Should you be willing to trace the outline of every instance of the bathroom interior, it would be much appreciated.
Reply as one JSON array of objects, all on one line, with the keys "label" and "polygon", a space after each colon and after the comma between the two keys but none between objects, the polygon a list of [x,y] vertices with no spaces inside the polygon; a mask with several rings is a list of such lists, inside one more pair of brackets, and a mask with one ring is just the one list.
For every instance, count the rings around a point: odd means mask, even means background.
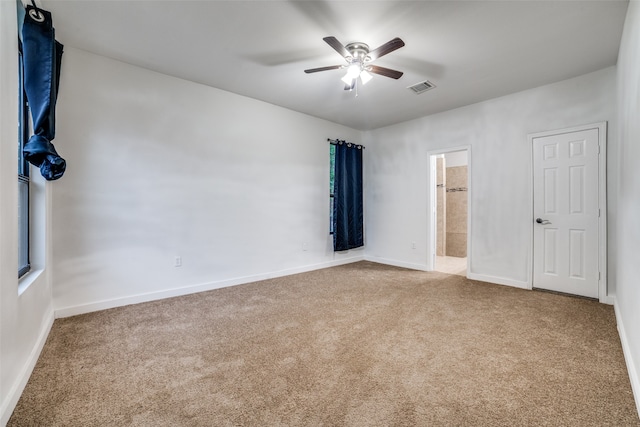
[{"label": "bathroom interior", "polygon": [[435,271],[466,276],[467,270],[467,231],[468,199],[468,154],[466,150],[440,154],[436,158],[436,256]]}]

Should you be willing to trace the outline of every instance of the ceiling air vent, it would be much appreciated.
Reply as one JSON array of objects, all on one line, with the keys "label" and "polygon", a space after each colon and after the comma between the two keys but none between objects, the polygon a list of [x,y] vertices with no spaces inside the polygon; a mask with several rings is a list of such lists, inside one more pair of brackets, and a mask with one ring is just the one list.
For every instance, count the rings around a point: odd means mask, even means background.
[{"label": "ceiling air vent", "polygon": [[412,90],[415,94],[420,94],[425,92],[436,87],[434,84],[429,81],[424,81],[408,87],[408,89]]}]

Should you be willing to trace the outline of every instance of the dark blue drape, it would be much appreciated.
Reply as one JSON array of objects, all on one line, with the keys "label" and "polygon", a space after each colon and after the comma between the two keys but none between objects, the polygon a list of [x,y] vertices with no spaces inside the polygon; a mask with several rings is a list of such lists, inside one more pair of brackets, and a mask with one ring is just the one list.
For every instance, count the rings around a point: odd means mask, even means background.
[{"label": "dark blue drape", "polygon": [[[24,88],[32,115],[34,134],[25,145],[23,151],[26,160],[39,168],[43,177],[48,180],[54,180],[62,177],[66,168],[66,161],[59,156],[51,142],[55,136],[55,107],[59,84],[60,70],[63,46],[55,40],[55,35],[50,12],[28,6],[22,29],[22,41],[24,72]],[[39,17],[44,19],[39,23]]]},{"label": "dark blue drape", "polygon": [[362,167],[362,157],[363,147],[341,141],[336,145],[335,158],[334,207],[333,219],[334,223],[334,251],[342,251],[363,246],[364,242],[363,211],[363,190]]}]

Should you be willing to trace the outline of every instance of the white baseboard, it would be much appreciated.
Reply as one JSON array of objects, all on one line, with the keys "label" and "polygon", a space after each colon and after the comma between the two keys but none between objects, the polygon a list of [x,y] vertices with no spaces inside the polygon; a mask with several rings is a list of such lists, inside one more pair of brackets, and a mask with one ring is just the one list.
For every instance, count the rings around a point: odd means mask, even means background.
[{"label": "white baseboard", "polygon": [[378,264],[382,264],[391,265],[397,267],[407,268],[411,270],[425,271],[429,271],[426,264],[417,264],[410,262],[400,261],[393,259],[382,258],[368,255],[364,256],[365,261],[377,262]]},{"label": "white baseboard", "polygon": [[44,321],[45,323],[31,352],[25,362],[21,371],[13,385],[12,385],[0,410],[0,425],[5,426],[8,422],[33,371],[44,346],[53,324],[54,320],[54,313],[52,309],[45,317]]},{"label": "white baseboard", "polygon": [[[527,282],[519,281],[500,277],[478,274],[468,272],[467,277],[468,279],[515,287],[525,289],[531,289],[531,285]],[[364,259],[368,261],[400,267],[422,271],[432,271],[428,269],[426,264],[417,264],[377,257],[373,256],[365,255]]]},{"label": "white baseboard", "polygon": [[624,324],[621,317],[617,300],[613,297],[608,297],[614,299],[614,308],[619,336],[621,341],[624,357],[629,377],[639,417],[640,417],[640,380],[639,373],[636,369],[636,365],[631,352],[626,333]]},{"label": "white baseboard", "polygon": [[392,260],[373,256],[365,255],[364,260],[393,266],[422,271],[428,271],[426,265],[420,264],[410,263],[402,261],[396,260]]},{"label": "white baseboard", "polygon": [[530,283],[522,281],[494,276],[473,273],[467,272],[467,278],[473,280],[493,283],[496,284],[510,286],[525,289],[531,289]]},{"label": "white baseboard", "polygon": [[610,305],[614,305],[615,303],[615,297],[610,295],[608,295],[603,298],[600,299],[599,302],[605,304]]},{"label": "white baseboard", "polygon": [[356,256],[288,269],[254,275],[235,278],[219,281],[182,287],[106,300],[85,304],[73,306],[69,306],[55,309],[55,318],[62,318],[123,306],[196,293],[242,284],[301,273],[347,264],[364,260],[364,256],[360,255]]}]

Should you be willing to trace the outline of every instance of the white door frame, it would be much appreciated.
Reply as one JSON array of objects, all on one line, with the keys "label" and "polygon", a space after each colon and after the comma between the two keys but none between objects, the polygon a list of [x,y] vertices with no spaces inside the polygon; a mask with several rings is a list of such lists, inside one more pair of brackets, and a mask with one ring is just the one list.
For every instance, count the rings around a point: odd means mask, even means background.
[{"label": "white door frame", "polygon": [[429,223],[427,240],[428,244],[427,257],[427,271],[434,271],[435,265],[437,232],[436,211],[436,160],[435,156],[452,152],[467,151],[467,255],[467,278],[470,273],[471,258],[472,214],[472,187],[471,183],[472,169],[472,154],[471,145],[465,145],[449,148],[445,148],[427,152],[429,165],[428,172],[429,200]]},{"label": "white door frame", "polygon": [[[534,171],[533,144],[534,139],[537,138],[594,129],[598,129],[598,142],[600,149],[599,153],[598,194],[598,206],[599,210],[598,231],[598,263],[600,275],[598,283],[598,298],[601,303],[613,304],[613,299],[607,295],[607,217],[606,194],[607,190],[606,183],[606,153],[607,131],[607,121],[598,123],[550,131],[534,133],[528,135],[531,157],[530,167],[531,173],[530,198],[531,225],[530,232],[530,241],[533,249],[534,235],[534,181],[533,177]],[[529,289],[533,289],[533,276],[534,250],[532,249],[530,253],[530,258],[528,267],[529,273]]]}]

